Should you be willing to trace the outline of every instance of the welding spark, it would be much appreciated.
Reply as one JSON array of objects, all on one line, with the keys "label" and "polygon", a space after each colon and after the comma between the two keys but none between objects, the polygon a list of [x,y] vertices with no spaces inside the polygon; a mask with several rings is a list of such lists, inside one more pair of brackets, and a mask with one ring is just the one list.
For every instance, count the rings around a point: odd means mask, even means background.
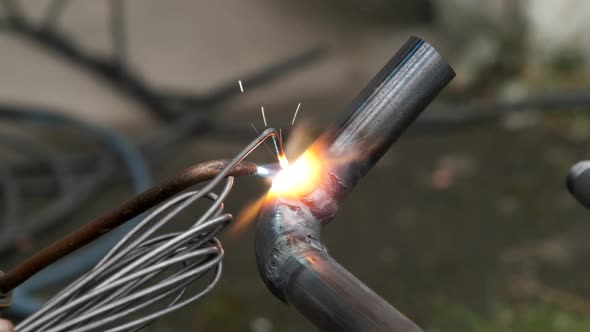
[{"label": "welding spark", "polygon": [[311,192],[316,185],[321,171],[321,163],[317,155],[317,152],[312,150],[307,150],[303,155],[296,160],[293,164],[288,167],[283,169],[273,178],[273,182],[269,192],[270,196],[295,196]]},{"label": "welding spark", "polygon": [[260,134],[253,123],[251,121],[250,124],[254,131],[259,137],[260,135]]},{"label": "welding spark", "polygon": [[260,177],[265,178],[273,179],[282,169],[279,163],[270,163],[268,164],[262,164],[257,166],[257,173],[256,175]]},{"label": "welding spark", "polygon": [[279,154],[278,157],[280,167],[283,169],[287,168],[289,166],[289,162],[285,154]]},{"label": "welding spark", "polygon": [[236,219],[229,231],[229,236],[235,236],[239,235],[242,231],[246,229],[255,218],[261,206],[264,201],[264,195],[256,200],[251,202],[244,207],[238,214]]},{"label": "welding spark", "polygon": [[301,105],[301,102],[299,102],[294,115],[292,120],[292,124],[293,126],[296,119],[297,115]]},{"label": "welding spark", "polygon": [[244,90],[243,87],[242,82],[240,79],[238,82],[239,84],[240,90],[243,94]]},{"label": "welding spark", "polygon": [[267,127],[267,123],[264,110],[264,107],[261,107],[261,111],[263,119],[263,120],[265,127]]},{"label": "welding spark", "polygon": [[270,170],[262,166],[258,166],[257,169],[257,174],[261,176],[270,175]]}]

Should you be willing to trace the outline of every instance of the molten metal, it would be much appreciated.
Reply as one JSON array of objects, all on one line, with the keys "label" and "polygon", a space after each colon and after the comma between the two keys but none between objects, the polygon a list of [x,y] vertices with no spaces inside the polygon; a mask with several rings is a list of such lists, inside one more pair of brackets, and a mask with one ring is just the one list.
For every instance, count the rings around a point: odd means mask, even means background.
[{"label": "molten metal", "polygon": [[278,173],[274,179],[269,194],[271,196],[299,196],[304,195],[310,192],[316,187],[318,178],[322,168],[321,163],[316,153],[312,150],[308,150],[291,165],[285,168]]},{"label": "molten metal", "polygon": [[281,168],[285,169],[285,168],[289,167],[289,162],[285,154],[283,153],[281,154],[279,154],[278,157],[279,163]]}]

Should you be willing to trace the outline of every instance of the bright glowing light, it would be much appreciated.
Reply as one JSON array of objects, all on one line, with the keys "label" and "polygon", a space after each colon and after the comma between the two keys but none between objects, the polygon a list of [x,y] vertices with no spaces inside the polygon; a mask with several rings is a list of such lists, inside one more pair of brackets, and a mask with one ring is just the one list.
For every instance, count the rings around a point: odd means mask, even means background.
[{"label": "bright glowing light", "polygon": [[289,162],[285,155],[283,154],[281,154],[278,156],[279,164],[283,170],[289,166]]},{"label": "bright glowing light", "polygon": [[229,236],[234,236],[242,233],[242,231],[246,229],[256,217],[261,206],[264,201],[264,196],[259,198],[255,201],[249,203],[238,213],[237,218],[233,223],[229,231]]},{"label": "bright glowing light", "polygon": [[266,168],[262,166],[258,166],[257,169],[257,174],[260,175],[269,175],[270,173],[270,171]]},{"label": "bright glowing light", "polygon": [[274,179],[269,193],[270,195],[291,196],[295,196],[308,193],[312,191],[316,185],[320,171],[320,162],[316,155],[312,150],[308,150],[290,166],[280,171]]}]

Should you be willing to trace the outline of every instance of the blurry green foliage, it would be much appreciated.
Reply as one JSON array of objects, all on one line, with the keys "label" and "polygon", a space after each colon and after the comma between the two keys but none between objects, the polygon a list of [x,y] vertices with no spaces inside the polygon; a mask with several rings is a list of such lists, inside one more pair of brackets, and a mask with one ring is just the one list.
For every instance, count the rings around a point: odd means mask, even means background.
[{"label": "blurry green foliage", "polygon": [[550,67],[553,74],[557,76],[565,76],[574,74],[584,68],[586,60],[584,56],[580,51],[572,50],[564,50],[553,58],[550,64]]},{"label": "blurry green foliage", "polygon": [[505,308],[495,310],[490,314],[481,314],[462,306],[448,305],[441,311],[435,320],[431,331],[450,332],[496,332],[500,331],[507,332],[586,332],[590,331],[590,321],[582,317],[572,313],[566,312],[555,307],[543,304],[538,304],[522,310],[509,309]]}]

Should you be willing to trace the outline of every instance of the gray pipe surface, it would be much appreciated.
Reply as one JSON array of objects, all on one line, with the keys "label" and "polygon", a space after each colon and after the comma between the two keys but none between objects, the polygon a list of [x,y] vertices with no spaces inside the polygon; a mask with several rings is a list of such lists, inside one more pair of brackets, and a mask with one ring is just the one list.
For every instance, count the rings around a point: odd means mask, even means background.
[{"label": "gray pipe surface", "polygon": [[258,268],[262,278],[273,294],[296,309],[323,331],[396,331],[413,332],[422,330],[331,258],[320,241],[320,229],[332,219],[343,199],[395,141],[454,76],[453,70],[429,43],[413,36],[393,57],[352,103],[342,120],[331,126],[312,145],[307,153],[313,154],[319,161],[317,173],[301,181],[314,181],[312,186],[290,193],[270,191],[259,212],[255,245]]}]

